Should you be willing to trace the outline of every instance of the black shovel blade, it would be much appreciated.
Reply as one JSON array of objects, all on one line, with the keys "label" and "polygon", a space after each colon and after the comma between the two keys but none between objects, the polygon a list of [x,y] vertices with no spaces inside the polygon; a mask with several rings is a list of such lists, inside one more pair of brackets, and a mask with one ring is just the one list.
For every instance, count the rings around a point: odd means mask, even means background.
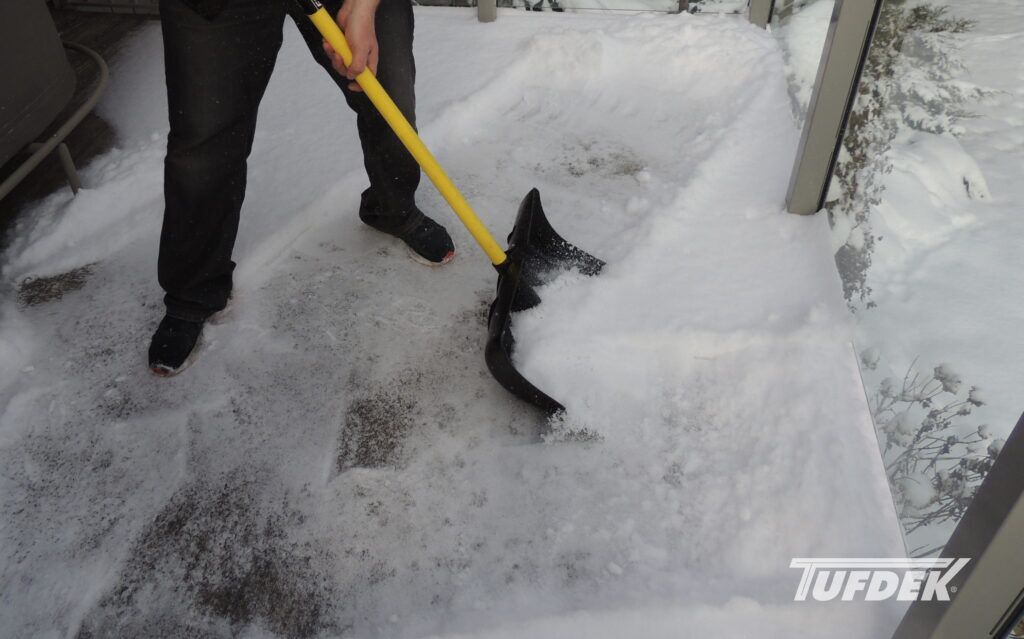
[{"label": "black shovel blade", "polygon": [[515,224],[510,234],[506,261],[497,267],[499,273],[496,298],[491,306],[489,317],[489,333],[485,353],[488,368],[497,381],[514,395],[552,414],[565,409],[560,403],[535,386],[515,369],[512,359],[515,342],[510,326],[512,313],[532,308],[541,302],[535,288],[552,280],[560,273],[573,269],[589,276],[599,274],[605,263],[566,241],[551,226],[544,213],[538,191],[535,187],[526,196],[520,206]]}]

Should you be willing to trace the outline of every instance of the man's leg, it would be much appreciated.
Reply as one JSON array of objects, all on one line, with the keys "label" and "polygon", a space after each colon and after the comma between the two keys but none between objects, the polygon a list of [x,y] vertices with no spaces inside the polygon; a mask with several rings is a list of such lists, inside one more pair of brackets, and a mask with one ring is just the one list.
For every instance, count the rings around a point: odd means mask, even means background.
[{"label": "man's leg", "polygon": [[278,0],[232,0],[225,10],[209,21],[178,0],[160,0],[170,126],[165,167],[165,206],[158,267],[159,282],[164,289],[168,315],[181,320],[201,321],[224,307],[232,288],[232,273],[235,265],[231,258],[246,186],[246,161],[252,145],[258,107],[267,85],[281,42],[285,6]]},{"label": "man's leg", "polygon": [[158,262],[158,280],[164,290],[167,313],[156,330],[149,349],[149,368],[158,375],[174,375],[186,366],[198,340],[205,319],[224,307],[231,292],[234,263],[231,259],[246,183],[246,161],[252,146],[258,107],[268,82],[281,42],[285,9],[279,0],[234,0],[212,19],[203,18],[179,0],[160,0],[170,127],[165,164],[165,207]]},{"label": "man's leg", "polygon": [[[408,235],[424,222],[424,216],[416,207],[414,198],[420,179],[420,168],[366,96],[348,89],[349,80],[335,72],[327,55],[323,52],[321,35],[301,12],[293,9],[291,13],[313,56],[327,71],[343,92],[350,108],[357,113],[357,124],[370,186],[363,194],[360,216],[363,221],[376,229],[398,236]],[[407,119],[415,126],[415,63],[413,55],[414,18],[410,0],[381,0],[376,13],[375,28],[379,46],[378,79]],[[341,6],[340,0],[327,0],[324,5],[333,16]]]}]

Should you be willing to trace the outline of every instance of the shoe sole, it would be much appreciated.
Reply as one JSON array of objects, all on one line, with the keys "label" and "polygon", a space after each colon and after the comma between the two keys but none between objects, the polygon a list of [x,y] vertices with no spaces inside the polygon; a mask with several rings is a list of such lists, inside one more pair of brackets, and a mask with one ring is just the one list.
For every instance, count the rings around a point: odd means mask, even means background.
[{"label": "shoe sole", "polygon": [[149,369],[152,374],[158,377],[164,378],[168,378],[176,376],[190,367],[197,358],[204,345],[203,334],[201,334],[192,350],[181,366],[175,369],[163,364],[150,365]]},{"label": "shoe sole", "polygon": [[[159,377],[172,377],[182,372],[190,366],[195,358],[203,343],[203,334],[201,333],[194,348],[185,361],[179,369],[173,369],[167,366],[159,364],[150,366],[150,371],[155,375]],[[233,317],[233,313],[235,309],[235,296],[233,293],[228,299],[224,308],[214,313],[207,318],[206,324],[216,326],[230,321]]]},{"label": "shoe sole", "polygon": [[433,262],[424,258],[403,242],[402,242],[412,260],[420,264],[430,267],[435,268],[443,266],[453,261],[457,252],[453,248],[440,262]]}]

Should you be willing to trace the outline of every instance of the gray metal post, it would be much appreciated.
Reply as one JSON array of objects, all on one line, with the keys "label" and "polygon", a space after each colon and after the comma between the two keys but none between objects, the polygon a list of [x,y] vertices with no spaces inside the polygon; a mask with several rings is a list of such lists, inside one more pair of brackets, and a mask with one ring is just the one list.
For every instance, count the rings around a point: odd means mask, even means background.
[{"label": "gray metal post", "polygon": [[750,22],[761,28],[764,28],[771,22],[774,0],[750,0],[748,18]]},{"label": "gray metal post", "polygon": [[81,188],[81,181],[68,146],[62,142],[57,149],[60,162],[64,171],[73,194],[77,195],[78,192]]},{"label": "gray metal post", "polygon": [[478,0],[478,20],[481,22],[492,22],[496,20],[497,11],[496,4],[496,0]]},{"label": "gray metal post", "polygon": [[804,123],[798,152],[787,195],[787,208],[791,213],[813,214],[822,208],[846,126],[847,120],[855,99],[862,69],[869,49],[882,0],[836,0],[807,115]]},{"label": "gray metal post", "polygon": [[1021,551],[1024,534],[1024,448],[1024,416],[1005,443],[986,479],[980,487],[944,549],[941,556],[971,558],[971,563],[951,582],[956,591],[949,601],[917,601],[910,606],[893,639],[948,639],[983,638],[1004,639],[1019,620],[1024,603],[1024,555]]},{"label": "gray metal post", "polygon": [[[76,195],[81,188],[81,181],[79,175],[69,148],[65,142],[60,142],[56,148],[56,152],[73,194]],[[36,142],[29,144],[27,148],[28,152],[33,153],[45,148],[45,144]]]}]

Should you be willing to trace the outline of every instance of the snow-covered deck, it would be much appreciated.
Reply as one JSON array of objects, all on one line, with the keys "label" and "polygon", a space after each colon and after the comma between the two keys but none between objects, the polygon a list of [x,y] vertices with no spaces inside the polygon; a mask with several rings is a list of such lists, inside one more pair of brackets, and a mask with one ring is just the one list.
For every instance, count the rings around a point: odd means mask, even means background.
[{"label": "snow-covered deck", "polygon": [[120,144],[84,171],[87,187],[75,200],[60,192],[40,203],[1,262],[6,282],[75,271],[85,284],[55,300],[4,298],[0,331],[0,635],[73,636],[81,627],[98,636],[182,636],[187,629],[224,635],[236,623],[251,636],[417,636],[459,633],[500,637],[746,636],[882,638],[898,612],[888,604],[794,604],[793,556],[892,556],[903,550],[851,347],[849,322],[831,257],[826,220],[784,214],[782,199],[797,140],[779,51],[772,38],[737,17],[560,15],[504,12],[494,24],[478,25],[471,10],[418,9],[419,121],[424,137],[496,235],[505,235],[524,192],[538,185],[555,228],[610,264],[600,279],[564,278],[552,284],[543,306],[516,319],[522,369],[570,409],[547,443],[535,442],[543,418],[493,383],[483,364],[484,321],[495,272],[425,181],[419,203],[452,228],[462,253],[442,271],[420,268],[395,243],[360,226],[354,211],[364,181],[354,120],[291,26],[262,110],[239,241],[236,308],[228,321],[208,328],[200,361],[178,379],[155,379],[143,367],[147,340],[162,310],[155,269],[166,119],[158,26],[141,31],[114,63],[114,85],[101,110],[120,132]]}]

